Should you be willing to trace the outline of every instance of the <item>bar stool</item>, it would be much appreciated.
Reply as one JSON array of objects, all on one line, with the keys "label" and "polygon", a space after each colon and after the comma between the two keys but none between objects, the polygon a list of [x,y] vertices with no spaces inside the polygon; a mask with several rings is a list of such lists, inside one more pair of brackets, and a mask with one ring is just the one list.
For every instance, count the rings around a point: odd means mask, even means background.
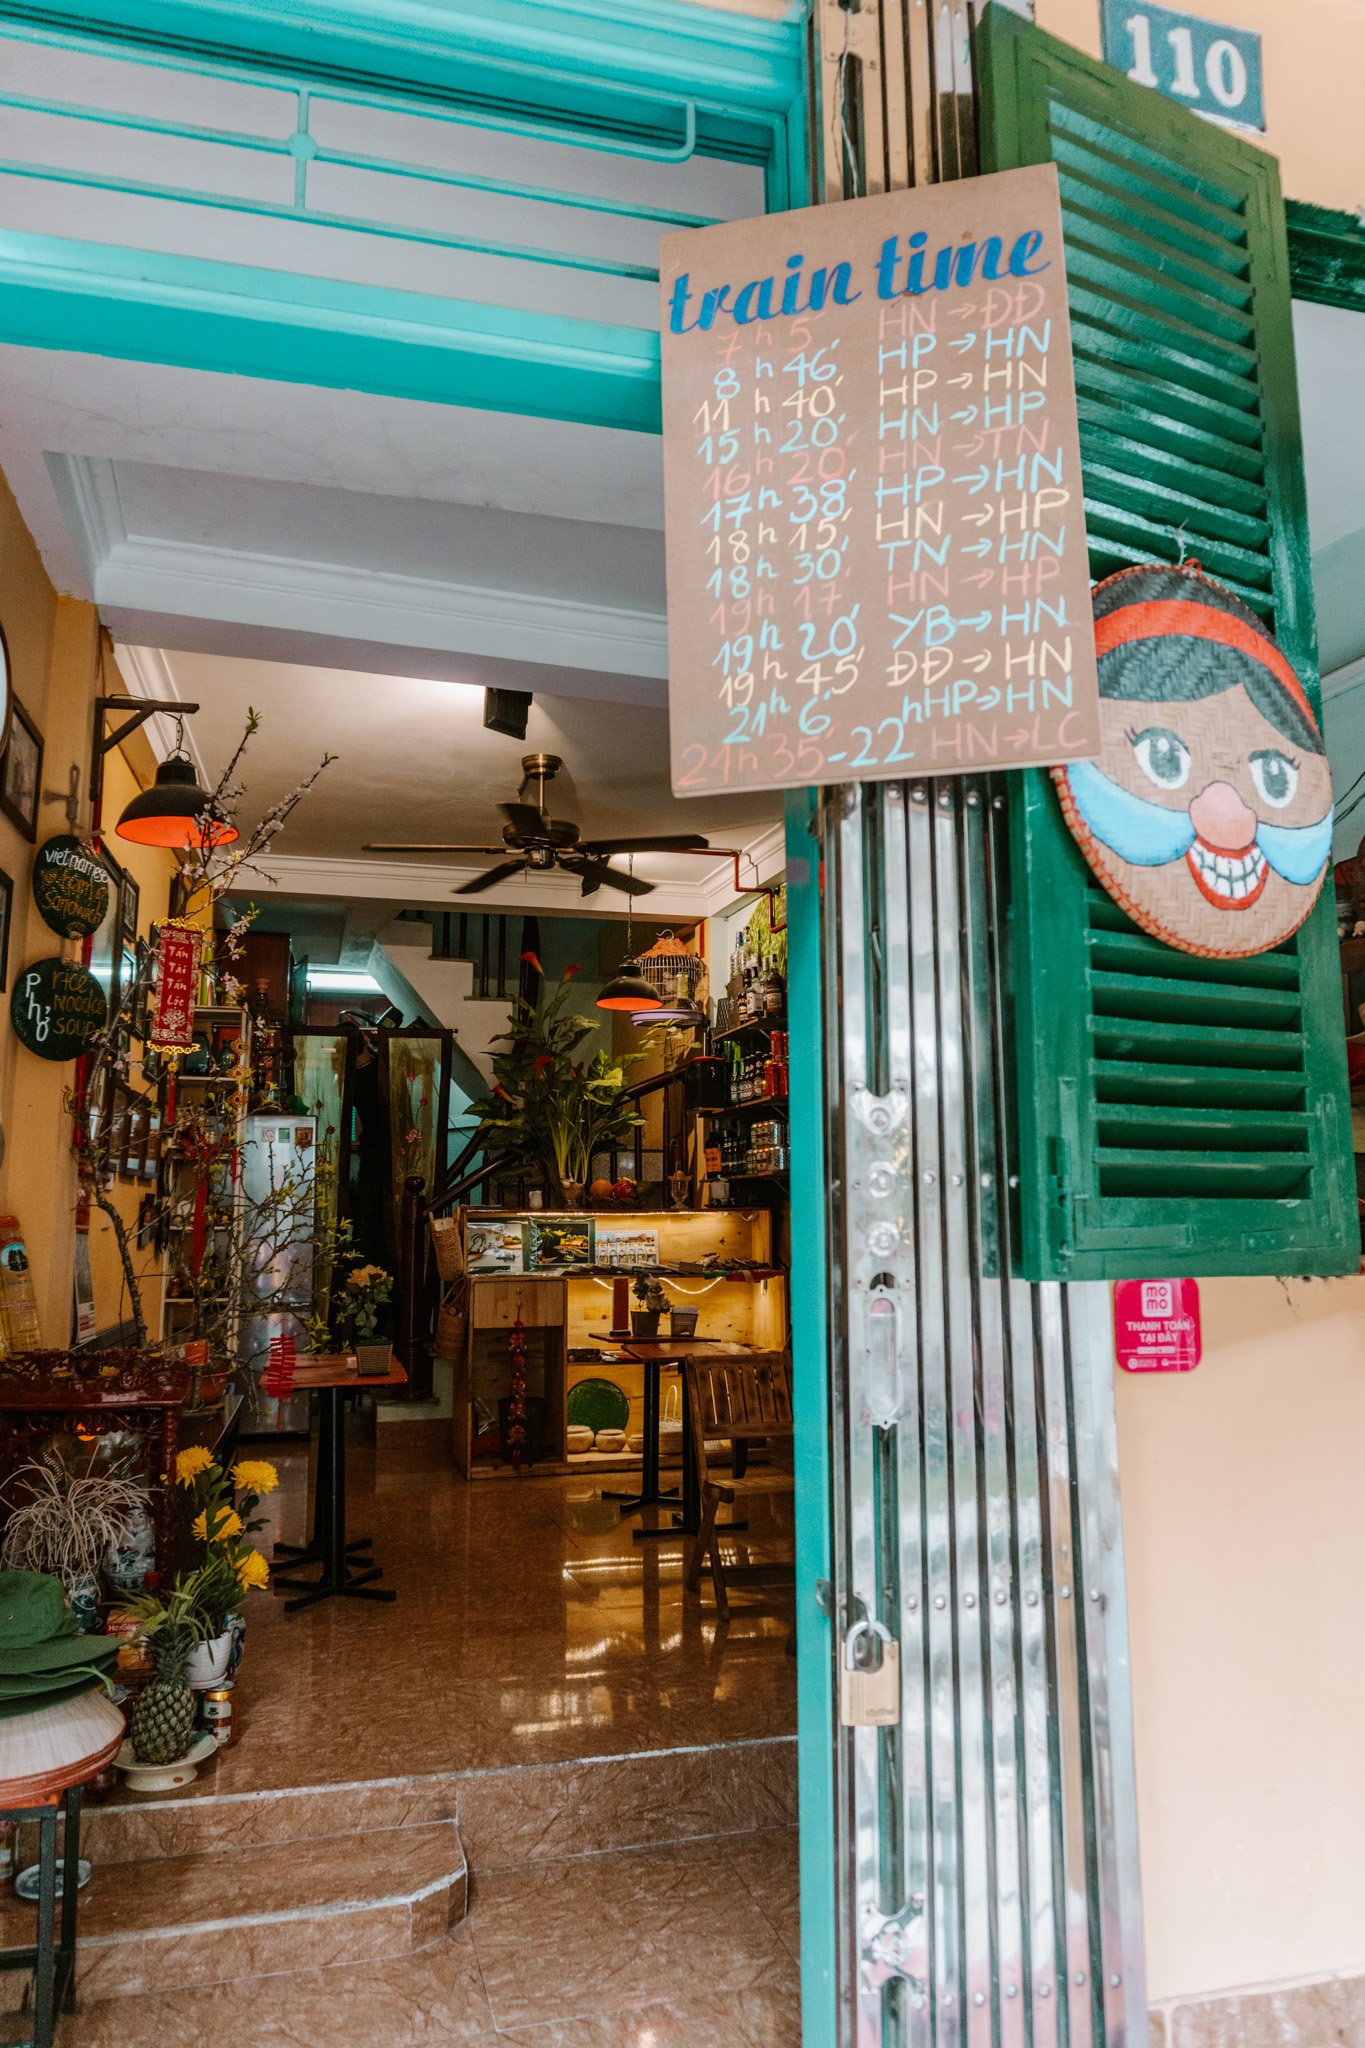
[{"label": "bar stool", "polygon": [[[0,1822],[37,1823],[39,1835],[39,1886],[36,1943],[0,1951],[0,1969],[31,1971],[33,1979],[31,2048],[52,2048],[57,2013],[75,2010],[75,1960],[82,1786],[114,1760],[126,1735],[123,1715],[98,1692],[88,1692],[58,1704],[0,1722],[0,1753],[6,1775],[0,1778]],[[57,1933],[57,1823],[64,1820],[60,1938]]]}]

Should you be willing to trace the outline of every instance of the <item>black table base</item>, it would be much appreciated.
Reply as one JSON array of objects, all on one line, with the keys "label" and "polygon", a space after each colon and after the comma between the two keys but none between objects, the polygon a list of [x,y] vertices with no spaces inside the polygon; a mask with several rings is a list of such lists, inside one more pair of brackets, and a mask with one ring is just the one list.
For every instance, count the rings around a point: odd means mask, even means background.
[{"label": "black table base", "polygon": [[[275,1574],[274,1586],[296,1592],[297,1597],[285,1601],[285,1612],[295,1612],[334,1597],[351,1597],[384,1603],[396,1600],[396,1590],[377,1587],[372,1582],[382,1577],[382,1568],[366,1555],[373,1539],[360,1537],[348,1543],[345,1530],[345,1441],[342,1387],[318,1388],[320,1417],[313,1536],[306,1546],[275,1545],[277,1554],[292,1555],[291,1575]],[[313,1581],[292,1577],[292,1571],[314,1561],[320,1564],[320,1577]]]}]

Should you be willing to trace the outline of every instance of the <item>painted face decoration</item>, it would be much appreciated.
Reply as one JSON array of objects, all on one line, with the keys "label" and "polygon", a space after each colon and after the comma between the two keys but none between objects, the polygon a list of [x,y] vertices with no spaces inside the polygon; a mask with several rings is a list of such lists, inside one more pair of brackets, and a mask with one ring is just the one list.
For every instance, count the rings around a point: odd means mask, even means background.
[{"label": "painted face decoration", "polygon": [[1273,949],[1295,931],[1313,907],[1330,860],[1333,818],[1330,775],[1317,722],[1298,678],[1258,617],[1232,593],[1188,563],[1177,569],[1151,565],[1123,571],[1095,587],[1094,608],[1103,737],[1099,758],[1051,770],[1068,824],[1102,886],[1138,925],[1174,948],[1209,957],[1242,957]]}]

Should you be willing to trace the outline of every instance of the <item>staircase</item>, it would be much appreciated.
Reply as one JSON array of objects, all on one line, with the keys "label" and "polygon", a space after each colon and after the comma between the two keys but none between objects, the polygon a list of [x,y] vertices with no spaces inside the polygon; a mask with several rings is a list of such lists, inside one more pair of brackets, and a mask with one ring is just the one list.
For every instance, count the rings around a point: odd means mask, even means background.
[{"label": "staircase", "polygon": [[[256,1792],[115,1796],[83,1813],[81,1846],[94,1871],[80,1899],[77,1983],[81,2011],[97,2001],[166,1994],[345,1965],[398,1961],[438,1945],[467,1915],[471,1878],[461,1834],[469,1836],[478,1870],[488,1876],[646,1847],[758,1839],[796,1822],[796,1743],[788,1736],[674,1750]],[[0,1904],[0,1947],[31,1942],[35,1910],[8,1893]]]},{"label": "staircase", "polygon": [[537,920],[494,913],[410,913],[393,919],[375,938],[367,966],[387,996],[410,1021],[416,1013],[456,1033],[456,1080],[467,1096],[479,1095],[492,1083],[492,1042],[507,1028],[513,999],[524,983],[520,954],[537,946]]}]

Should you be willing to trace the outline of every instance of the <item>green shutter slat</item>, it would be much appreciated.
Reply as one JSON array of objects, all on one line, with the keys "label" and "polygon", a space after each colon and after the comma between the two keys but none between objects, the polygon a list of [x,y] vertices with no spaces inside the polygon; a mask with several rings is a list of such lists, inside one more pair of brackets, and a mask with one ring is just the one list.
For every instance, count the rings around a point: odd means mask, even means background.
[{"label": "green shutter slat", "polygon": [[[1069,268],[1068,287],[1071,303],[1082,320],[1110,324],[1110,332],[1128,344],[1145,344],[1157,351],[1169,372],[1177,372],[1218,400],[1252,389],[1256,358],[1253,350],[1208,333],[1163,295],[1156,280],[1134,279],[1133,273],[1082,259]],[[1150,297],[1137,295],[1141,284],[1150,285]]]},{"label": "green shutter slat", "polygon": [[1306,1154],[1310,1145],[1310,1119],[1304,1114],[1277,1115],[1271,1112],[1220,1108],[1205,1104],[1180,1109],[1165,1105],[1118,1103],[1100,1106],[1096,1121],[1101,1147],[1149,1151],[1192,1151],[1204,1156],[1223,1155],[1246,1162],[1246,1155],[1278,1153]]},{"label": "green shutter slat", "polygon": [[1222,518],[1234,521],[1231,533],[1252,546],[1263,545],[1269,530],[1267,519],[1268,497],[1255,456],[1250,474],[1236,475],[1216,470],[1200,461],[1199,452],[1188,447],[1173,452],[1141,438],[1141,423],[1126,423],[1120,432],[1107,408],[1080,408],[1082,443],[1094,462],[1119,475],[1148,475],[1154,482],[1165,481],[1203,525]]},{"label": "green shutter slat", "polygon": [[[1054,134],[1053,146],[1064,207],[1086,212],[1096,194],[1119,201],[1125,217],[1139,233],[1145,257],[1159,266],[1184,275],[1197,286],[1246,309],[1251,302],[1244,240],[1199,228],[1182,231],[1162,208],[1160,196],[1139,186],[1123,167],[1095,152],[1079,149]],[[1108,222],[1109,214],[1093,213],[1096,223]],[[1117,234],[1120,228],[1105,226],[1104,232]]]},{"label": "green shutter slat", "polygon": [[[1129,562],[1147,562],[1169,556],[1177,523],[1162,516],[1166,503],[1160,491],[1151,492],[1151,516],[1147,517],[1086,493],[1083,503],[1091,548],[1091,570],[1096,579]],[[1274,574],[1267,559],[1210,537],[1198,556],[1202,566],[1230,588],[1262,616],[1270,616],[1269,596]]]},{"label": "green shutter slat", "polygon": [[1207,1025],[1164,1018],[1143,1018],[1119,1014],[1092,1014],[1086,1019],[1088,1034],[1096,1058],[1120,1061],[1142,1060],[1222,1067],[1257,1067],[1302,1073],[1301,1032],[1227,1028],[1220,1031]]},{"label": "green shutter slat", "polygon": [[[1331,891],[1291,942],[1254,960],[1206,960],[1174,950],[1139,930],[1095,882],[1065,827],[1049,778],[1032,770],[1009,778],[1011,823],[1010,911],[1019,1107],[1019,1270],[1028,1279],[1356,1270],[1360,1252]],[[1282,209],[1275,160],[991,5],[977,28],[984,169],[1054,160],[1062,194],[1087,530],[1096,578],[1132,563],[1193,554],[1269,623],[1312,694],[1317,683]]]},{"label": "green shutter slat", "polygon": [[1098,1157],[1100,1195],[1129,1196],[1201,1195],[1220,1201],[1306,1195],[1309,1189],[1310,1161],[1280,1154],[1249,1155],[1245,1158],[1211,1156],[1200,1153],[1126,1150],[1101,1146]]},{"label": "green shutter slat", "polygon": [[1233,290],[1208,291],[1205,279],[1188,266],[1160,262],[1149,238],[1117,222],[1106,231],[1097,219],[1092,204],[1103,200],[1103,192],[1091,190],[1074,199],[1075,186],[1064,192],[1063,216],[1068,240],[1068,277],[1106,282],[1115,279],[1129,290],[1135,273],[1148,279],[1157,305],[1168,310],[1171,318],[1226,341],[1252,350],[1255,327],[1249,304],[1250,294]]},{"label": "green shutter slat", "polygon": [[1045,113],[1055,146],[1067,135],[1085,144],[1120,171],[1160,195],[1163,208],[1174,221],[1203,226],[1235,243],[1244,231],[1245,193],[1234,182],[1226,185],[1189,169],[1189,163],[1150,148],[1143,134],[1144,114],[1139,102],[1132,102],[1136,118],[1134,130],[1119,128],[1110,119],[1112,108],[1107,96],[1089,113],[1052,91],[1045,100]]},{"label": "green shutter slat", "polygon": [[[1149,460],[1146,475],[1117,468],[1104,459],[1109,452],[1092,432],[1082,436],[1082,450],[1086,458],[1086,487],[1109,506],[1145,511],[1156,501],[1166,507],[1172,523],[1182,523],[1192,532],[1231,543],[1250,554],[1263,553],[1270,531],[1268,521],[1244,515],[1227,505],[1211,503],[1194,489],[1176,488],[1173,477],[1181,472],[1181,465]],[[1199,480],[1183,472],[1193,486]]]},{"label": "green shutter slat", "polygon": [[1247,1065],[1239,1067],[1220,1062],[1189,1064],[1097,1057],[1091,1067],[1097,1103],[1140,1106],[1242,1107],[1294,1111],[1303,1108],[1306,1081],[1300,1068],[1278,1071],[1269,1066]]}]

